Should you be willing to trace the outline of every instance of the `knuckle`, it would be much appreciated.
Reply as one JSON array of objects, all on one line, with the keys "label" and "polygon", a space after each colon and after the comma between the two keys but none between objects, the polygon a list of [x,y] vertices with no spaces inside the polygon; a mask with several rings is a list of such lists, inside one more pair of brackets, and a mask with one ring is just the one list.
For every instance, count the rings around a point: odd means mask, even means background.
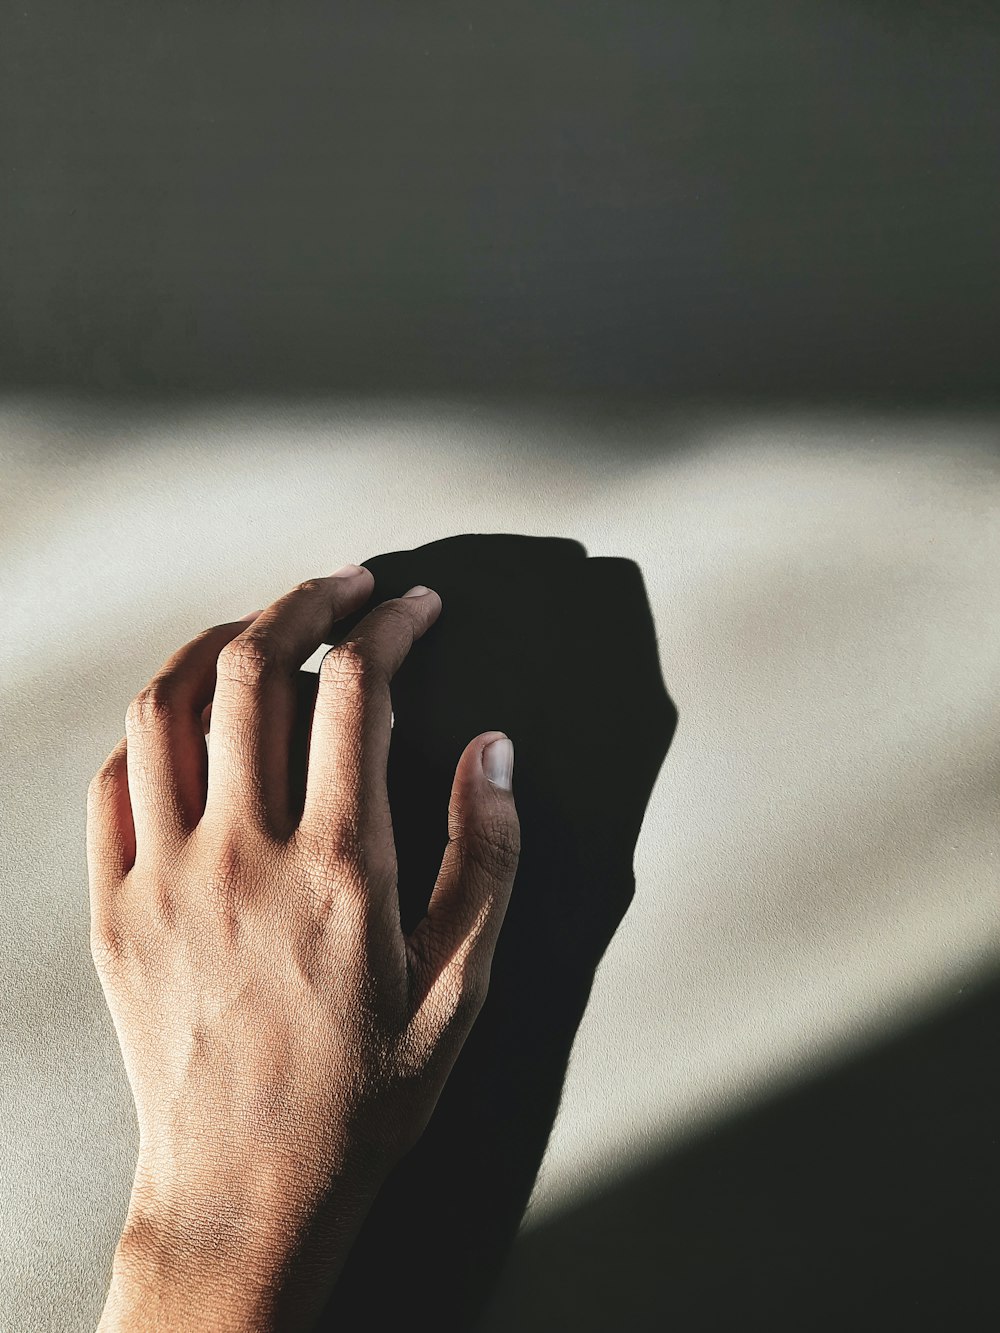
[{"label": "knuckle", "polygon": [[155,730],[168,723],[174,715],[176,705],[171,684],[167,678],[154,680],[136,695],[129,704],[126,713],[126,724],[128,728],[138,731]]},{"label": "knuckle", "polygon": [[309,834],[303,828],[299,831],[298,842],[310,863],[333,875],[346,881],[355,879],[363,864],[363,850],[359,836],[351,821],[335,815],[319,834]]},{"label": "knuckle", "polygon": [[408,599],[401,597],[383,603],[379,610],[382,617],[391,624],[398,626],[401,633],[410,638],[413,634],[415,614],[420,605],[419,600]]},{"label": "knuckle", "polygon": [[404,655],[408,653],[414,642],[417,617],[417,612],[421,604],[405,598],[400,598],[383,604],[380,610],[384,622],[389,628],[389,637],[397,641],[402,648]]},{"label": "knuckle", "polygon": [[118,772],[117,764],[109,759],[94,773],[89,782],[87,790],[88,803],[92,805],[102,803],[106,796],[111,795],[117,786]]},{"label": "knuckle", "polygon": [[239,932],[242,917],[258,886],[259,879],[257,855],[241,836],[232,833],[227,835],[215,850],[203,879],[203,899],[211,917],[229,941],[234,941]]},{"label": "knuckle", "polygon": [[276,667],[275,653],[260,636],[241,635],[227,644],[220,652],[217,664],[217,675],[228,683],[241,687],[258,687]]},{"label": "knuckle", "polygon": [[208,887],[211,892],[223,896],[228,896],[246,882],[251,864],[251,857],[242,837],[230,830],[222,839],[212,855],[208,877]]},{"label": "knuckle", "polygon": [[296,841],[304,856],[307,878],[321,885],[326,896],[366,902],[388,900],[397,883],[397,866],[394,846],[383,847],[362,836],[351,821],[344,819],[324,829],[321,835],[305,834],[301,828]]},{"label": "knuckle", "polygon": [[337,826],[330,832],[327,839],[326,856],[327,863],[335,867],[339,877],[343,879],[346,887],[360,887],[365,869],[365,850],[354,826],[350,821],[339,821]]},{"label": "knuckle", "polygon": [[520,836],[519,827],[504,817],[493,817],[482,822],[467,839],[464,850],[468,858],[474,865],[500,877],[508,876],[516,870],[520,854]]},{"label": "knuckle", "polygon": [[120,963],[124,953],[123,935],[112,919],[102,915],[92,920],[89,935],[89,943],[92,960],[98,972],[109,972]]},{"label": "knuckle", "polygon": [[377,678],[377,673],[370,657],[362,645],[356,641],[348,641],[332,648],[323,659],[320,672],[338,686],[346,685],[356,690],[365,690],[371,688]]},{"label": "knuckle", "polygon": [[310,577],[297,584],[294,590],[296,594],[311,597],[320,596],[329,597],[329,586],[326,580],[316,577]]}]

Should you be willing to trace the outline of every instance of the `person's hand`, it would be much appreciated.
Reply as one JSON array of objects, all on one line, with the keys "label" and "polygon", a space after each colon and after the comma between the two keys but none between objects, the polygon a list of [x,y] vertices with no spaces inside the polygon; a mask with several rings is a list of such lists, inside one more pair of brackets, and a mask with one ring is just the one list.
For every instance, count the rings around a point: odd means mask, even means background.
[{"label": "person's hand", "polygon": [[[333,636],[334,622],[362,607],[374,589],[370,572],[351,566],[332,577],[308,580],[253,617],[208,629],[175,653],[128,707],[124,737],[90,783],[87,831],[92,954],[120,1044],[141,1131],[136,1176],[119,1256],[131,1279],[156,1274],[161,1308],[181,1328],[189,1300],[233,1310],[242,1290],[269,1289],[308,1229],[323,1218],[324,1254],[308,1261],[333,1273],[383,1178],[420,1135],[486,994],[492,955],[518,865],[520,836],[511,786],[512,745],[495,731],[470,740],[458,762],[448,815],[449,839],[424,920],[408,938],[401,931],[386,775],[391,726],[390,679],[443,609],[433,590],[377,605],[322,662],[303,776],[290,771],[296,676],[303,662]],[[110,1301],[102,1327],[128,1327],[125,1295]],[[290,792],[305,789],[304,807],[297,811]]]}]

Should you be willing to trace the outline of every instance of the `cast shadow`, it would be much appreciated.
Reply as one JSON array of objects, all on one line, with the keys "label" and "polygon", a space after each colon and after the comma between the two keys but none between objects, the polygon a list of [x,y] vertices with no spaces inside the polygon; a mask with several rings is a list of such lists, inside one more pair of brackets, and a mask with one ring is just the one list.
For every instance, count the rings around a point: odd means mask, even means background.
[{"label": "cast shadow", "polygon": [[948,1003],[919,1026],[700,1138],[619,1184],[521,1236],[479,1333],[540,1333],[545,1330],[711,1333],[747,1328],[779,1333],[945,1333],[998,1328],[996,1201],[1000,1184],[1000,1061],[1000,981],[995,980]]},{"label": "cast shadow", "polygon": [[[485,729],[504,729],[515,742],[514,789],[521,826],[522,851],[513,894],[494,959],[489,994],[423,1137],[382,1188],[317,1328],[334,1330],[412,1327],[415,1300],[433,1299],[437,1333],[468,1329],[485,1302],[517,1231],[553,1124],[571,1046],[587,1002],[595,969],[634,894],[633,853],[652,788],[678,718],[662,682],[654,626],[638,566],[626,559],[592,558],[571,539],[466,534],[364,561],[377,579],[372,601],[337,628],[341,640],[371,607],[419,582],[437,589],[444,603],[440,618],[415,647],[392,683],[394,726],[388,769],[403,928],[410,931],[423,915],[447,840],[447,806],[456,763],[467,742]],[[316,676],[302,672],[303,696],[314,697]]]}]

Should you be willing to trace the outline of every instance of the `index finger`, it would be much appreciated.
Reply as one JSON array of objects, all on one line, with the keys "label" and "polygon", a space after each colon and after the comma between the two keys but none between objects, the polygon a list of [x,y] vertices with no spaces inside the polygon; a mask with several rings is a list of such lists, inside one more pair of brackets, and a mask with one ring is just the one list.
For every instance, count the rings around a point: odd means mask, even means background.
[{"label": "index finger", "polygon": [[387,770],[392,721],[389,683],[415,643],[437,619],[443,606],[437,592],[420,587],[377,606],[358,625],[349,639],[328,651],[321,664],[311,729],[305,801],[299,828],[314,849],[337,860],[346,859],[371,872],[395,874],[395,854],[387,789]]},{"label": "index finger", "polygon": [[208,743],[208,789],[205,819],[243,820],[283,837],[290,831],[291,790],[289,760],[296,708],[295,678],[304,661],[324,642],[329,642],[333,623],[361,607],[372,593],[373,577],[365,567],[347,566],[329,577],[308,579],[261,612],[241,635],[231,640],[219,653]]}]

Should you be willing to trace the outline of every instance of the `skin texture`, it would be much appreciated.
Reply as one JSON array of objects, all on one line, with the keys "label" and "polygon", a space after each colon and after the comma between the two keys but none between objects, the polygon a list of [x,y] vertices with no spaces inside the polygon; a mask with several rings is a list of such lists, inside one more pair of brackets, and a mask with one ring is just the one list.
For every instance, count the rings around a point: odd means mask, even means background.
[{"label": "skin texture", "polygon": [[375,582],[368,570],[348,567],[332,577],[307,580],[260,613],[206,630],[172,656],[127,709],[126,734],[90,783],[87,820],[92,954],[117,1033],[137,1112],[140,1143],[134,1186],[100,1330],[302,1328],[332,1287],[351,1242],[387,1173],[418,1140],[487,992],[491,960],[519,862],[520,830],[507,770],[506,787],[483,772],[483,753],[503,732],[485,732],[468,743],[457,765],[448,814],[449,839],[426,915],[408,936],[400,928],[395,851],[386,786],[393,674],[443,611],[435,591],[382,602],[322,661],[304,776],[290,771],[295,673],[320,644],[334,639],[333,625],[368,602]]}]

